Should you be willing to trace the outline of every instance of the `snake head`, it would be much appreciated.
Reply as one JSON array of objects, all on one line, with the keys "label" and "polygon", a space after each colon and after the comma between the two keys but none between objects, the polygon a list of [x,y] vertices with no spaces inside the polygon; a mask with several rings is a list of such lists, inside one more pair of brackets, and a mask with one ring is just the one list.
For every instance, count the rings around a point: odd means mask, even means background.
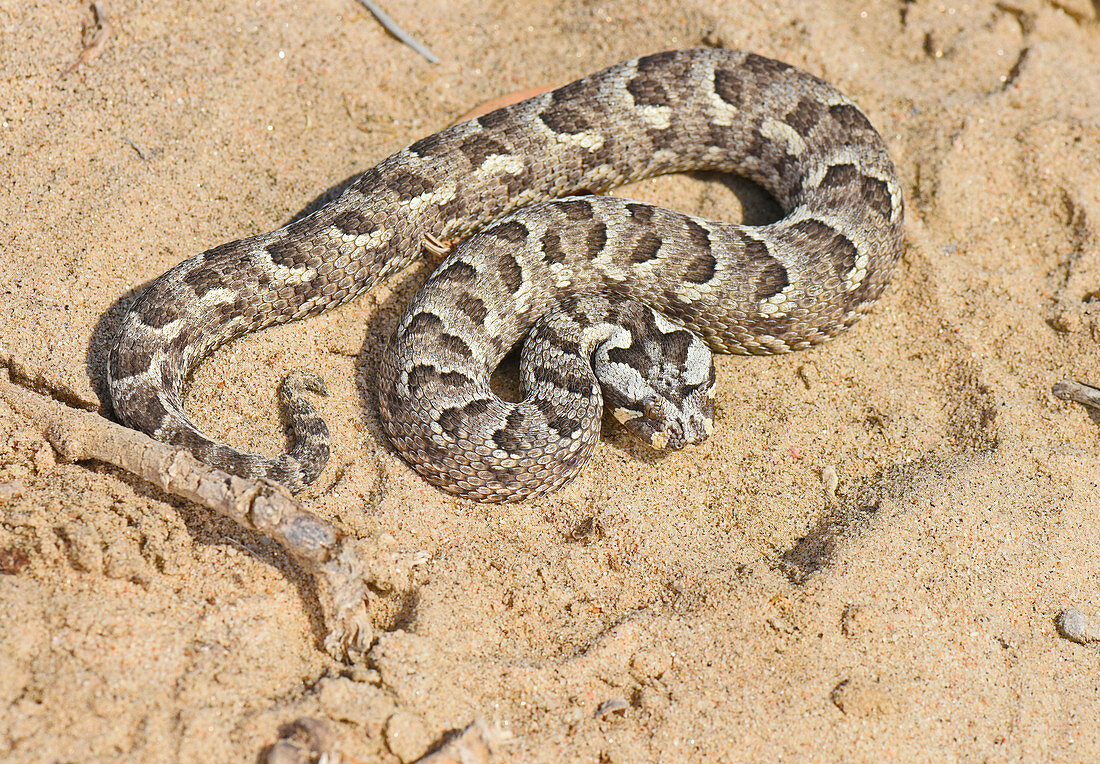
[{"label": "snake head", "polygon": [[676,403],[661,395],[647,396],[640,404],[640,409],[618,406],[613,409],[614,417],[642,440],[659,450],[680,450],[686,446],[700,443],[707,439],[713,430],[713,398],[706,398],[702,401],[695,400]]},{"label": "snake head", "polygon": [[[627,370],[621,361],[613,373],[602,373],[612,360],[608,359],[602,363],[598,352],[595,367],[597,375],[601,380],[605,403],[613,412],[615,418],[645,442],[658,449],[678,450],[686,446],[704,442],[713,430],[714,404],[716,376],[712,356],[704,341],[690,334],[686,348],[670,357],[659,348],[649,347],[644,358],[634,355]],[[613,375],[615,384],[608,383]]]}]

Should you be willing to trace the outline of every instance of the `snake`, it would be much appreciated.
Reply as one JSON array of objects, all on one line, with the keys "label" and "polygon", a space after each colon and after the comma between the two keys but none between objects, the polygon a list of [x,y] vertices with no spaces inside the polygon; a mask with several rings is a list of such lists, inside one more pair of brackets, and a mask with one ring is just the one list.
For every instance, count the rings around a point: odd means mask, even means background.
[{"label": "snake", "polygon": [[[630,60],[422,138],[361,174],[334,198],[278,230],[222,244],[181,262],[148,284],[126,311],[106,363],[110,403],[120,423],[187,450],[211,466],[242,477],[267,478],[297,492],[318,478],[331,451],[329,431],[308,393],[326,392],[319,376],[290,372],[278,388],[289,435],[287,451],[275,457],[249,453],[205,435],[187,416],[182,400],[191,373],[217,346],[263,327],[312,316],[349,301],[436,251],[446,255],[405,309],[378,365],[378,407],[383,430],[400,456],[430,483],[461,497],[490,502],[526,500],[562,486],[579,474],[599,441],[604,410],[655,448],[678,449],[703,441],[713,430],[716,380],[712,353],[779,354],[806,348],[842,333],[870,309],[887,285],[902,248],[903,202],[897,173],[883,138],[862,111],[832,85],[796,67],[751,52],[705,48],[662,52]],[[783,215],[767,225],[736,225],[603,194],[614,187],[651,176],[684,171],[714,171],[744,177],[762,187],[779,205]],[[508,400],[494,393],[492,375],[503,358],[526,337],[520,360],[521,401]]]}]

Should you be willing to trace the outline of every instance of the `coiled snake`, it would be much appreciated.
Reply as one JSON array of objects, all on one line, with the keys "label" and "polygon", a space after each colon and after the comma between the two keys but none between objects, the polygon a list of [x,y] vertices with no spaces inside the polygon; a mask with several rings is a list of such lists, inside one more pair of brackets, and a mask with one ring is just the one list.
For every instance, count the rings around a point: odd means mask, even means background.
[{"label": "coiled snake", "polygon": [[[619,64],[555,90],[427,136],[366,171],[334,201],[274,232],[223,244],[181,263],[151,283],[127,313],[108,359],[109,396],[122,423],[189,449],[212,466],[247,477],[268,477],[296,491],[317,477],[329,455],[328,430],[302,390],[324,391],[319,379],[293,372],[280,387],[292,441],[288,453],[274,458],[248,454],[206,437],[188,420],[182,406],[183,387],[195,366],[219,344],[262,327],[310,316],[354,298],[419,258],[424,239],[464,239],[431,276],[406,311],[381,363],[379,401],[384,428],[401,455],[429,481],[460,496],[489,501],[522,500],[566,483],[584,466],[598,438],[604,400],[618,418],[656,446],[675,448],[704,439],[712,427],[714,372],[709,350],[742,354],[785,353],[831,338],[855,322],[882,293],[900,251],[903,209],[896,171],[880,136],[857,106],[824,81],[788,65],[747,52],[701,49],[666,52]],[[786,214],[776,223],[752,227],[709,221],[640,203],[590,195],[639,178],[686,170],[716,170],[745,176],[771,192]],[[516,404],[497,398],[488,378],[502,357],[525,335],[531,335],[520,365],[527,398]]]}]

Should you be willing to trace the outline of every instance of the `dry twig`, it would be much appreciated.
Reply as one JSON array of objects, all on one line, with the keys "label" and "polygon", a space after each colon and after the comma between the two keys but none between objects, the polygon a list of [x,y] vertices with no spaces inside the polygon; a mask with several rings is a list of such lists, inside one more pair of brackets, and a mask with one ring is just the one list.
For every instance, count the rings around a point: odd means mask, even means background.
[{"label": "dry twig", "polygon": [[1100,411],[1100,389],[1070,380],[1064,380],[1053,385],[1052,393],[1060,399],[1078,403],[1095,411]]},{"label": "dry twig", "polygon": [[81,66],[94,60],[106,49],[107,43],[114,33],[114,27],[107,15],[107,5],[105,0],[100,0],[91,4],[95,20],[96,30],[75,61],[64,71],[63,76],[68,76]]},{"label": "dry twig", "polygon": [[387,535],[370,542],[342,536],[333,525],[303,509],[281,485],[265,480],[246,480],[206,466],[181,448],[172,447],[110,421],[93,412],[72,408],[12,383],[6,372],[0,372],[0,396],[20,413],[36,423],[61,457],[69,462],[92,460],[111,464],[151,482],[167,492],[198,503],[276,541],[315,577],[328,631],[324,647],[335,659],[353,662],[361,660],[374,638],[366,606],[371,589],[386,592],[407,588],[412,567],[426,561],[423,553],[405,554],[392,550],[393,539]]},{"label": "dry twig", "polygon": [[358,0],[378,21],[384,28],[400,41],[422,56],[431,64],[439,64],[439,58],[432,53],[429,49],[399,27],[395,21],[387,14],[372,0]]}]

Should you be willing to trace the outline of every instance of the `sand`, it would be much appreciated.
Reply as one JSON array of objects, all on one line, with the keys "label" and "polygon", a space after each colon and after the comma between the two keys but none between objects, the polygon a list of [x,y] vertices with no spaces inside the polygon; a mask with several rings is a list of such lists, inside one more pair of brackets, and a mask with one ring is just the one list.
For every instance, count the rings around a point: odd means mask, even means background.
[{"label": "sand", "polygon": [[[260,333],[219,351],[197,372],[187,406],[210,434],[270,454],[282,447],[273,389],[290,368],[318,370],[333,394],[321,403],[336,442],[330,466],[303,500],[311,510],[361,538],[390,533],[399,548],[428,553],[411,593],[378,597],[372,612],[380,635],[365,665],[345,666],[328,657],[311,579],[271,542],[101,464],[61,464],[37,427],[0,402],[0,758],[13,761],[254,761],[299,717],[321,719],[345,761],[409,761],[479,717],[497,732],[497,761],[923,760],[1088,760],[1100,756],[1098,649],[1059,637],[1054,619],[1066,606],[1100,614],[1100,429],[1084,409],[1051,396],[1060,379],[1100,382],[1100,31],[1095,4],[1083,1],[786,3],[644,0],[420,3],[386,0],[387,11],[443,59],[434,67],[389,36],[354,1],[157,3],[116,0],[107,9],[116,30],[101,55],[66,75],[94,18],[87,4],[1,1],[0,10],[0,361],[20,383],[77,407],[101,409],[105,351],[126,307],[149,280],[201,249],[282,225],[331,187],[487,99],[516,90],[556,84],[641,53],[705,44],[744,48],[791,62],[830,80],[860,103],[883,133],[897,161],[907,202],[906,249],[892,285],[870,315],[845,335],[814,350],[777,358],[719,357],[718,429],[704,446],[657,458],[611,424],[583,475],[565,490],[520,506],[482,506],[444,496],[415,476],[382,439],[371,381],[380,349],[425,270],[408,273],[359,301],[318,318]],[[762,192],[709,175],[658,179],[629,188],[627,194],[707,216],[758,221],[776,213]]]}]

